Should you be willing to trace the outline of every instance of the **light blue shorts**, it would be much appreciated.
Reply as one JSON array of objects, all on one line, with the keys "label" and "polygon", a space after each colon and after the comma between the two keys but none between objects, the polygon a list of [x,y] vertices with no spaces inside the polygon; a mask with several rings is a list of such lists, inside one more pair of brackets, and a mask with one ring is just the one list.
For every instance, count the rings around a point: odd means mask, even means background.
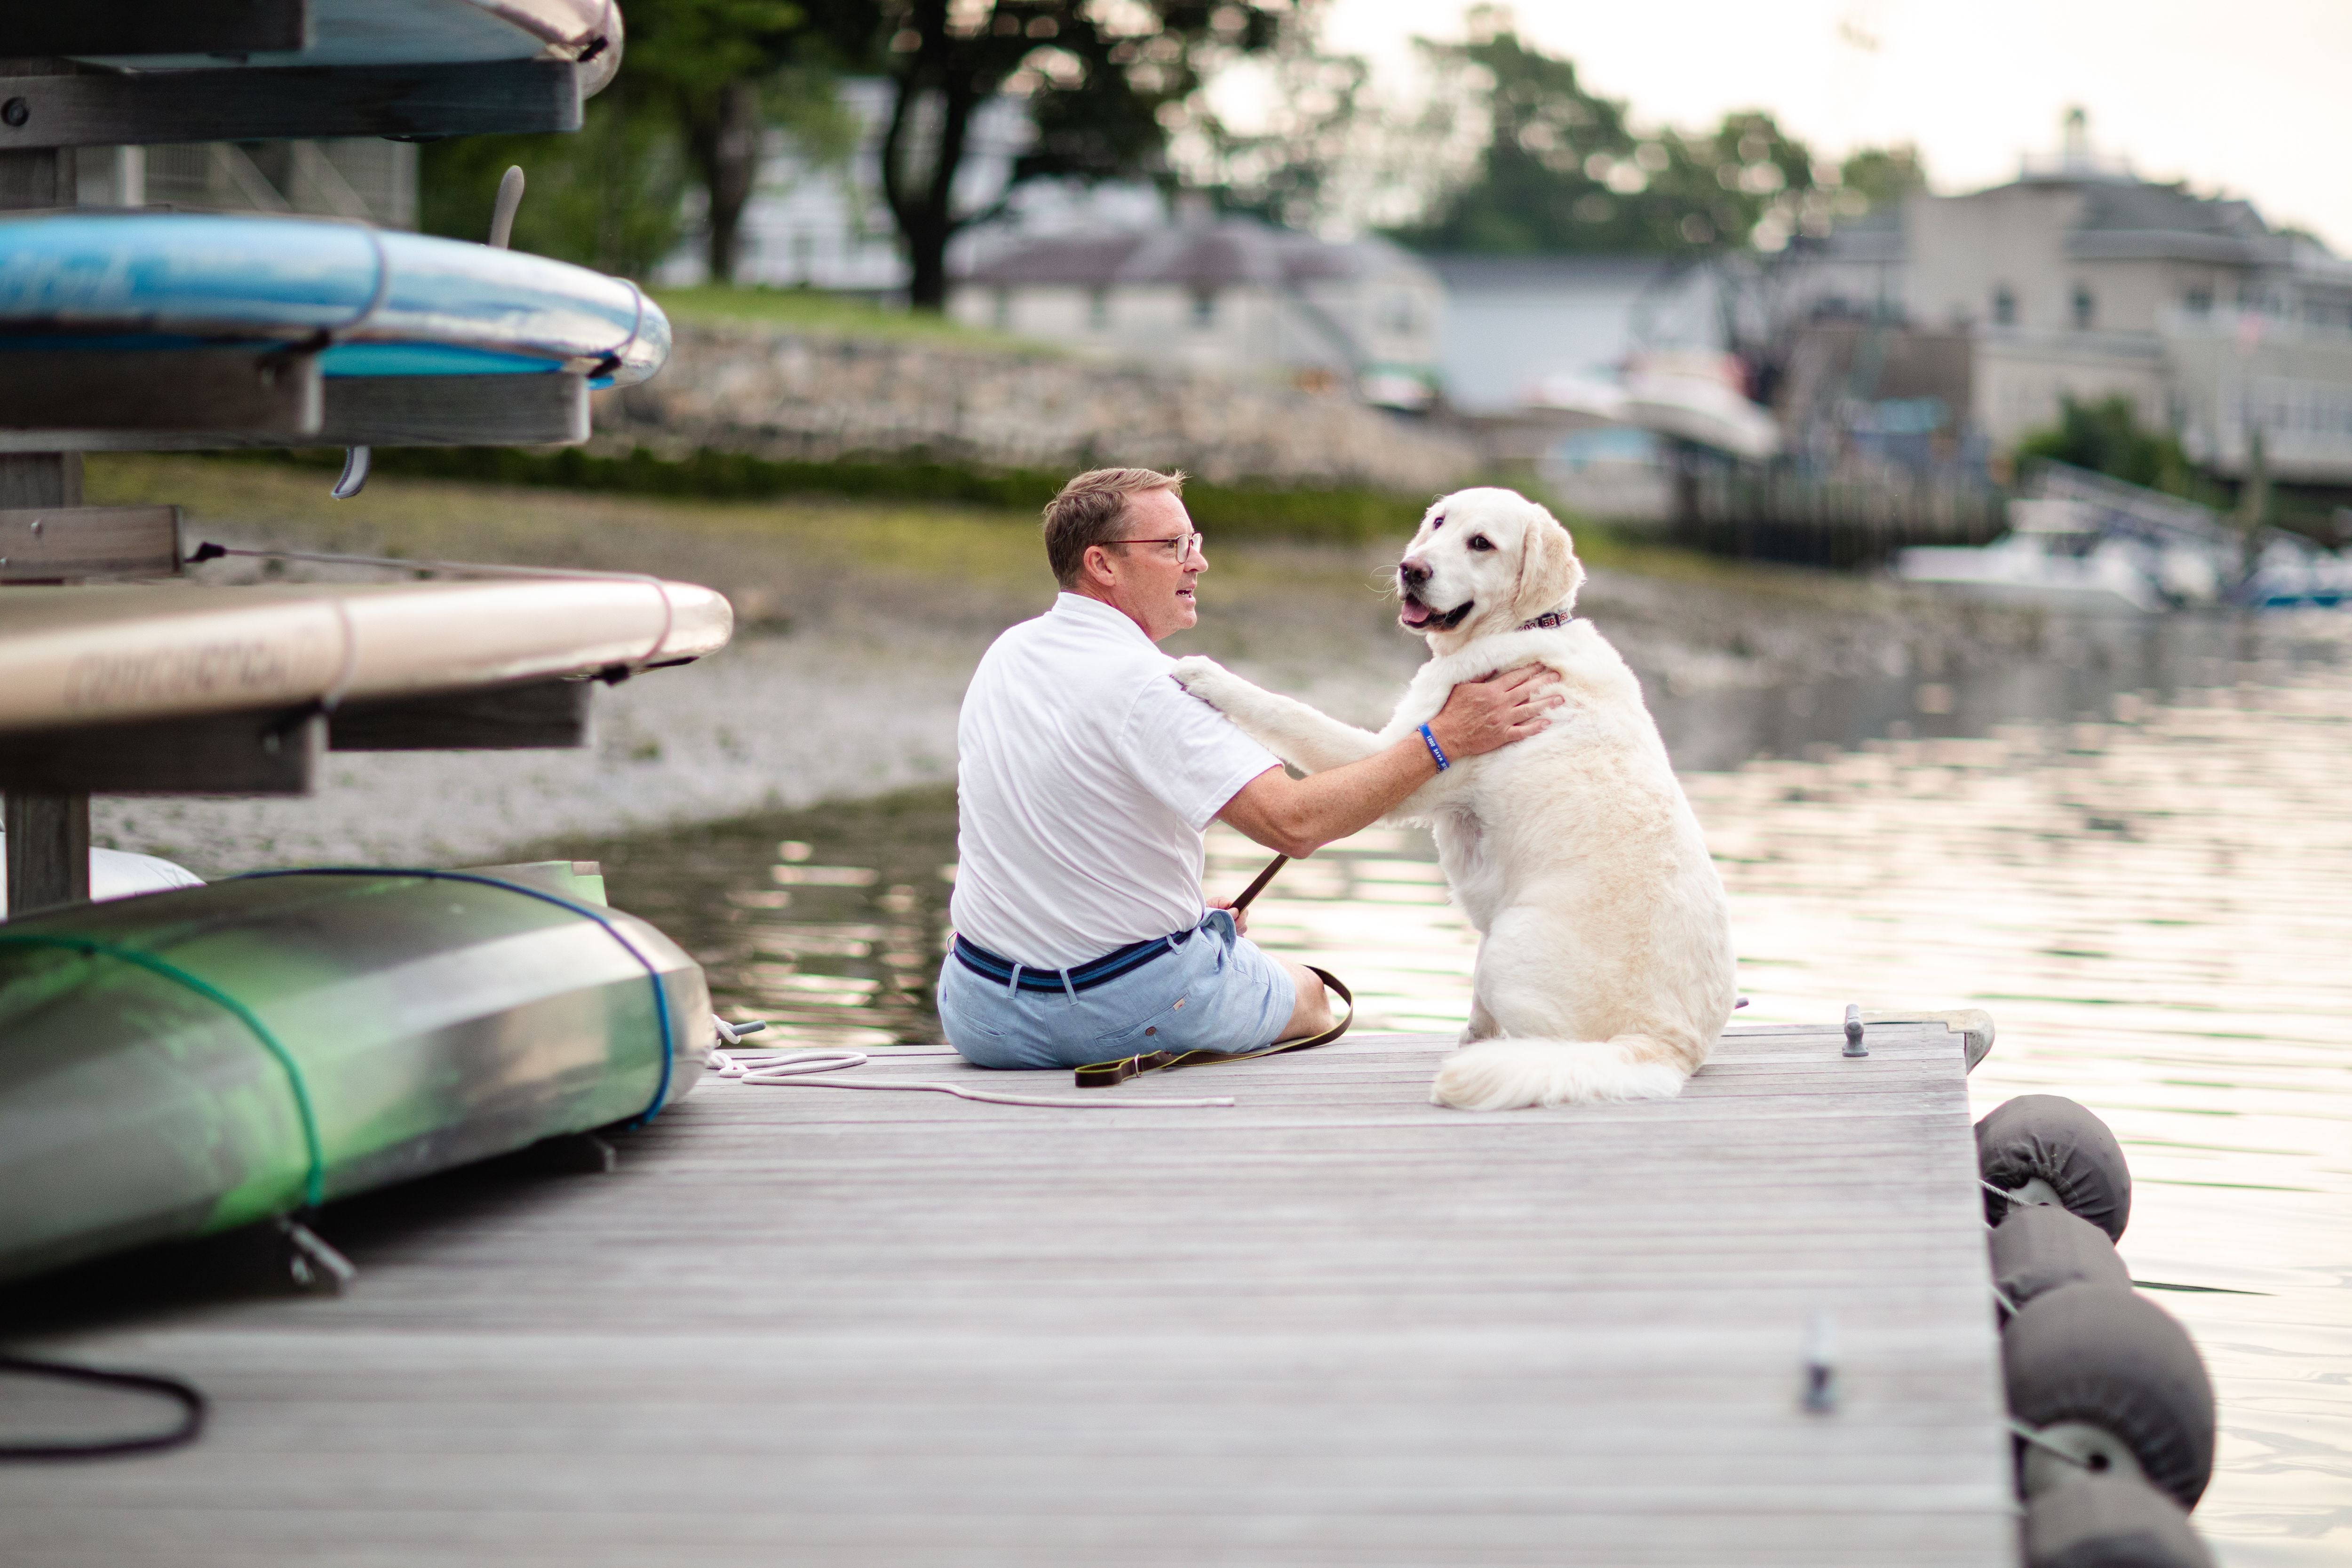
[{"label": "light blue shorts", "polygon": [[[937,1006],[949,1042],[963,1058],[982,1068],[1011,1069],[1066,1068],[1163,1049],[1253,1050],[1277,1041],[1297,1000],[1295,984],[1284,966],[1236,932],[1230,912],[1216,909],[1167,953],[1118,977],[1072,995],[1063,989],[1034,990],[984,978],[950,952],[940,970]],[[1025,971],[1032,978],[1057,971]]]}]

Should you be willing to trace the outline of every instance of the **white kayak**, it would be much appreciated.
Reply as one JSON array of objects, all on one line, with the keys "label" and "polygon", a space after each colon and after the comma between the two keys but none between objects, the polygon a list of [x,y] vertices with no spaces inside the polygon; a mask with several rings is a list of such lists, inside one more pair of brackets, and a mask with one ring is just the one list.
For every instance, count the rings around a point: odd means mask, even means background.
[{"label": "white kayak", "polygon": [[380,699],[680,663],[722,648],[731,636],[732,612],[723,595],[699,585],[646,578],[611,576],[210,587],[179,584],[0,589],[0,732],[244,711],[331,700]]}]

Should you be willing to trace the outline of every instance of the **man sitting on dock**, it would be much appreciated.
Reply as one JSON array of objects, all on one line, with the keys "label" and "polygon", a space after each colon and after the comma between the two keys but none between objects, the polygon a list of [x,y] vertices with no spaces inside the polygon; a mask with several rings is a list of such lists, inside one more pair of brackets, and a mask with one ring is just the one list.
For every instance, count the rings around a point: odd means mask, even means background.
[{"label": "man sitting on dock", "polygon": [[[1070,479],[1044,513],[1047,556],[1062,590],[1049,613],[1006,630],[984,655],[965,697],[959,721],[960,865],[950,909],[957,934],[940,972],[938,1005],[950,1044],[978,1066],[1003,1068],[1066,1068],[1156,1050],[1247,1050],[1324,1032],[1333,1022],[1327,989],[1312,971],[1259,950],[1223,900],[1203,901],[1202,833],[1213,817],[1279,853],[1301,858],[1379,819],[1435,774],[1439,763],[1418,734],[1360,762],[1294,780],[1276,757],[1168,677],[1173,660],[1152,646],[1197,622],[1196,582],[1208,562],[1180,495],[1183,476],[1128,468],[1094,470]],[[1429,729],[1447,758],[1479,755],[1540,731],[1560,700],[1551,672],[1530,667],[1457,687]]]}]

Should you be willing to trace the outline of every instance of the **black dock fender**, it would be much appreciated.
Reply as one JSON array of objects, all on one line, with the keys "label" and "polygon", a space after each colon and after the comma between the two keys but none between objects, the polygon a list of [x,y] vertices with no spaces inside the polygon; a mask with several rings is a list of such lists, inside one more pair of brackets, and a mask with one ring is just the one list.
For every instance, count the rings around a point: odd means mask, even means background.
[{"label": "black dock fender", "polygon": [[1994,1190],[1984,1194],[1987,1223],[1998,1226],[2012,1205],[2053,1203],[2094,1224],[2116,1241],[2125,1232],[2130,1210],[2131,1179],[2120,1146],[2106,1125],[2081,1105],[2057,1095],[2019,1095],[2000,1105],[1975,1125],[1980,1179]]}]

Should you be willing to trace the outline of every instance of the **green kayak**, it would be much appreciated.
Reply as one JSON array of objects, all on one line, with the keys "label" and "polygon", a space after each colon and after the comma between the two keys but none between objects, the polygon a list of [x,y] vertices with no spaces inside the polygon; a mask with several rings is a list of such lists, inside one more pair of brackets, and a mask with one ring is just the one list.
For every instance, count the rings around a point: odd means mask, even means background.
[{"label": "green kayak", "polygon": [[0,1280],[137,1245],[223,1231],[520,1148],[552,1135],[644,1121],[692,1088],[713,1038],[706,982],[695,961],[647,923],[602,905],[599,878],[566,878],[557,866],[483,871],[322,870],[258,875],[183,890],[58,910],[0,924]]}]

